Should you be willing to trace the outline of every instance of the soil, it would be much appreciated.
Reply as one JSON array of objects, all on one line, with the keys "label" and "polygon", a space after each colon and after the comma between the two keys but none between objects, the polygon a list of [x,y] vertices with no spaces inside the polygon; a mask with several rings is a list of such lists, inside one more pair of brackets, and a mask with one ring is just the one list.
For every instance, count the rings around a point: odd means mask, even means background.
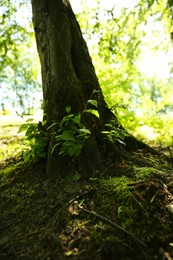
[{"label": "soil", "polygon": [[154,157],[140,150],[140,156],[153,162],[153,167],[140,167],[121,160],[112,164],[105,172],[97,173],[91,178],[85,178],[77,173],[73,176],[50,177],[45,175],[45,162],[41,161],[36,164],[26,164],[20,159],[11,158],[1,164],[0,179],[0,259],[43,259],[59,260],[64,259],[129,259],[173,259],[173,233],[172,229],[173,219],[173,173],[171,167],[159,157]]}]

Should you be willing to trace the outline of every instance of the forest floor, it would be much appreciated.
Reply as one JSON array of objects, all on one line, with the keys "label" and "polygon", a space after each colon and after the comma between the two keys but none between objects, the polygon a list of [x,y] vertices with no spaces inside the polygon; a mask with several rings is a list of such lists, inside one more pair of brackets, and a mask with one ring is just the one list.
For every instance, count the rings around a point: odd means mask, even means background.
[{"label": "forest floor", "polygon": [[116,259],[120,260],[139,259],[165,259],[169,260],[173,259],[173,169],[163,156],[154,156],[143,150],[138,151],[135,155],[152,163],[154,167],[140,167],[121,158],[113,163],[103,172],[97,172],[91,179],[79,175],[59,177],[48,177],[45,173],[45,161],[34,164],[25,164],[22,159],[16,157],[17,152],[24,144],[22,136],[14,135],[9,136],[17,125],[3,127],[3,134],[0,139],[0,255],[0,259],[5,260],[26,259],[39,260],[80,259],[107,260]]}]

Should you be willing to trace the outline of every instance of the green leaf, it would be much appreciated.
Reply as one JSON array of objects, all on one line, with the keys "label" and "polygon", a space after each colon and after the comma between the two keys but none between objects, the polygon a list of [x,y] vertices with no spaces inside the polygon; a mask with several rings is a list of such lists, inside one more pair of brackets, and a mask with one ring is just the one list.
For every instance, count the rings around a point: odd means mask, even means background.
[{"label": "green leaf", "polygon": [[42,122],[42,126],[46,125],[47,124],[47,120],[45,120]]},{"label": "green leaf", "polygon": [[[55,146],[54,144],[54,148],[53,146],[51,153],[52,155],[55,149],[59,144],[58,142]],[[59,154],[60,154],[60,153],[59,152]]]},{"label": "green leaf", "polygon": [[71,107],[69,106],[65,108],[67,114],[69,114],[71,110]]},{"label": "green leaf", "polygon": [[34,130],[36,130],[34,126],[30,126],[27,130],[25,134],[27,137],[28,137],[36,131]]},{"label": "green leaf", "polygon": [[71,130],[64,130],[61,136],[61,139],[67,141],[71,141],[75,140],[74,136],[74,132]]},{"label": "green leaf", "polygon": [[25,122],[33,122],[33,120],[34,119],[30,118]]},{"label": "green leaf", "polygon": [[93,181],[97,181],[98,179],[99,178],[95,178],[91,177],[90,180]]},{"label": "green leaf", "polygon": [[110,135],[110,131],[103,131],[100,133],[108,135],[109,133]]},{"label": "green leaf", "polygon": [[79,124],[81,123],[81,115],[79,114],[75,116],[74,115],[73,122]]},{"label": "green leaf", "polygon": [[73,176],[73,180],[76,181],[80,180],[81,178],[81,176],[76,174],[76,175]]},{"label": "green leaf", "polygon": [[47,130],[51,130],[50,129],[58,124],[59,123],[55,122],[51,124],[47,129]]},{"label": "green leaf", "polygon": [[28,150],[24,152],[23,156],[24,162],[29,162],[29,161],[31,158],[31,150]]},{"label": "green leaf", "polygon": [[85,110],[84,111],[84,112],[89,113],[97,117],[98,119],[100,116],[97,110],[91,109],[87,109]]},{"label": "green leaf", "polygon": [[77,157],[81,154],[82,146],[83,145],[79,144],[70,143],[67,147],[67,154],[71,157],[76,156]]},{"label": "green leaf", "polygon": [[70,114],[64,117],[63,118],[61,122],[61,126],[65,123],[70,121],[74,116],[74,114]]},{"label": "green leaf", "polygon": [[72,145],[67,146],[67,154],[71,157],[73,157],[75,155],[76,151],[76,146],[74,144],[70,144]]},{"label": "green leaf", "polygon": [[89,129],[86,129],[85,128],[77,130],[81,133],[83,133],[87,135],[90,135],[91,133]]},{"label": "green leaf", "polygon": [[61,142],[62,140],[61,135],[57,135],[56,137],[55,135],[55,139],[57,142]]},{"label": "green leaf", "polygon": [[20,133],[27,130],[29,126],[29,124],[24,124],[21,126],[20,127],[17,133]]},{"label": "green leaf", "polygon": [[98,104],[96,100],[88,100],[87,102],[91,104],[96,107],[97,107]]},{"label": "green leaf", "polygon": [[75,155],[78,157],[81,153],[83,146],[83,145],[79,143],[79,144],[76,145],[76,151]]},{"label": "green leaf", "polygon": [[106,127],[113,128],[112,124],[105,124]]},{"label": "green leaf", "polygon": [[92,93],[94,94],[95,93],[100,93],[102,91],[94,89]]},{"label": "green leaf", "polygon": [[110,132],[112,135],[116,135],[119,136],[119,131],[115,130],[111,130]]},{"label": "green leaf", "polygon": [[124,145],[126,145],[122,140],[118,139],[115,140]]},{"label": "green leaf", "polygon": [[64,253],[66,256],[71,256],[73,253],[72,249],[71,251],[68,251]]},{"label": "green leaf", "polygon": [[64,156],[67,155],[66,149],[65,151],[64,148],[61,148],[59,154],[60,155]]}]

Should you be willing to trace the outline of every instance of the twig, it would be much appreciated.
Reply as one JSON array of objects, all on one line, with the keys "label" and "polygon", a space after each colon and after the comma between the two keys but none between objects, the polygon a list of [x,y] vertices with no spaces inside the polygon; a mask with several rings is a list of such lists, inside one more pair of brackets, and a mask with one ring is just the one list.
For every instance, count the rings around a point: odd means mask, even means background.
[{"label": "twig", "polygon": [[151,199],[150,202],[151,203],[153,203],[156,197],[160,191],[161,190],[158,190]]},{"label": "twig", "polygon": [[146,217],[149,218],[150,218],[150,216],[146,209],[145,209],[141,203],[137,200],[133,194],[132,193],[132,197],[139,207],[143,210]]},{"label": "twig", "polygon": [[142,185],[146,184],[146,181],[140,181],[136,182],[128,183],[127,186],[135,186]]},{"label": "twig", "polygon": [[83,208],[84,207],[78,206],[79,208],[85,212],[97,217],[101,219],[120,230],[124,233],[128,235],[129,236],[140,245],[146,248],[147,248],[147,245],[135,236],[130,232],[123,228],[117,224],[113,222],[105,217],[93,211],[88,210]]},{"label": "twig", "polygon": [[23,119],[24,119],[24,116],[18,113],[18,111],[16,111],[16,114]]}]

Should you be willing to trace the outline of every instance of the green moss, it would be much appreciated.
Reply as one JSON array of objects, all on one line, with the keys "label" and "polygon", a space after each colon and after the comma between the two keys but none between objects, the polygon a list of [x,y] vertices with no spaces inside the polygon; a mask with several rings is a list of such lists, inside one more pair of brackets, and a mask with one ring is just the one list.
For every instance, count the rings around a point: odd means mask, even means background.
[{"label": "green moss", "polygon": [[2,176],[8,177],[12,175],[10,174],[13,174],[18,170],[22,168],[24,164],[23,162],[19,162],[15,164],[11,164],[5,168],[1,170],[0,171],[0,176],[4,177]]},{"label": "green moss", "polygon": [[134,177],[138,180],[145,180],[149,177],[150,177],[154,174],[156,175],[157,173],[158,175],[163,173],[164,172],[160,171],[157,169],[153,167],[141,167],[143,168],[138,167],[134,167]]},{"label": "green moss", "polygon": [[107,185],[113,189],[116,193],[117,198],[121,200],[123,197],[123,201],[124,199],[128,199],[130,195],[130,191],[128,187],[129,182],[130,184],[130,179],[125,176],[124,176],[117,178],[118,177],[113,177],[109,178],[106,182]]},{"label": "green moss", "polygon": [[[160,181],[160,176],[162,182],[167,184],[170,193],[172,187],[168,185],[172,179],[166,179],[165,170],[162,171],[154,168],[155,163],[153,161],[153,167],[134,167],[125,163],[122,168],[112,169],[115,171],[111,175],[98,173],[89,180],[77,175],[71,177],[51,179],[44,175],[42,169],[46,166],[40,164],[34,165],[27,165],[22,162],[16,163],[16,159],[12,158],[3,164],[3,168],[0,173],[2,197],[1,204],[3,211],[1,218],[1,224],[4,228],[10,224],[13,232],[18,229],[19,238],[15,237],[15,248],[20,257],[20,251],[29,247],[29,257],[41,254],[38,258],[41,259],[48,253],[52,259],[57,258],[57,250],[63,246],[59,259],[64,259],[64,255],[72,257],[71,259],[85,259],[87,254],[88,259],[145,259],[140,247],[132,238],[105,220],[91,214],[82,210],[82,208],[92,212],[92,211],[120,226],[148,245],[147,260],[162,257],[159,252],[159,248],[168,249],[169,245],[173,241],[172,230],[172,216],[165,207],[168,198]],[[67,204],[73,197],[81,209]],[[45,239],[45,232],[51,236],[51,241],[46,235]],[[13,219],[23,219],[18,222],[13,222]],[[23,241],[23,234],[27,235]],[[60,242],[56,247],[59,238]],[[48,248],[47,245],[52,246]],[[150,201],[154,198],[153,202]]]}]

